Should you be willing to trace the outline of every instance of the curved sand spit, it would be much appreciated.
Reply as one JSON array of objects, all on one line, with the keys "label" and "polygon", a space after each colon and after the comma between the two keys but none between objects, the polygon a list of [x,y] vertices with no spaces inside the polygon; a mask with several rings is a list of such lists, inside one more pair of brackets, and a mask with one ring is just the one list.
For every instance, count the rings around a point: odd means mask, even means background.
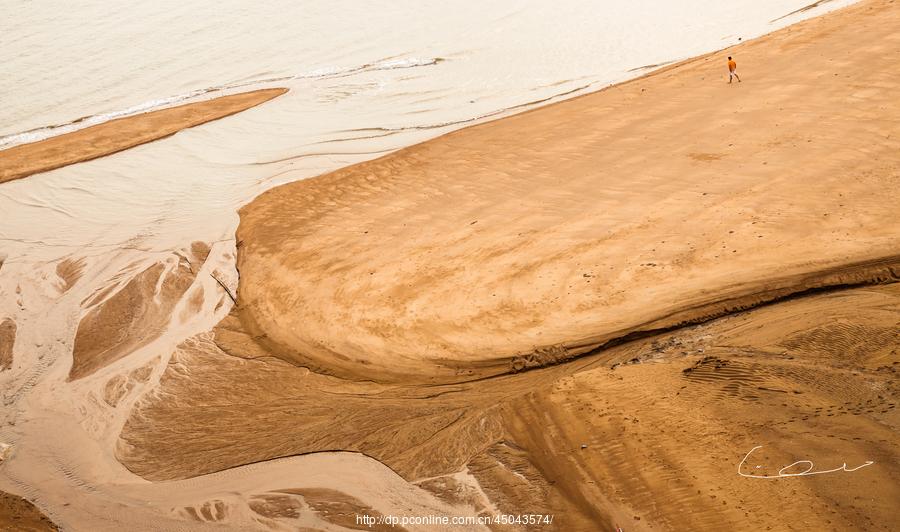
[{"label": "curved sand spit", "polygon": [[[900,364],[900,227],[896,219],[900,173],[900,75],[880,64],[900,51],[900,3],[870,0],[731,49],[746,81],[724,85],[722,53],[696,59],[596,94],[461,131],[339,172],[271,190],[243,209],[237,242],[193,243],[167,253],[122,254],[102,259],[73,257],[33,272],[10,260],[0,281],[0,412],[0,489],[26,497],[66,530],[345,530],[357,528],[356,514],[435,515],[554,514],[549,530],[801,530],[897,530],[900,481],[896,374]],[[817,476],[762,479],[799,460],[813,461]],[[236,306],[230,307],[237,282],[235,251],[241,276]],[[59,324],[50,335],[38,323]]]},{"label": "curved sand spit", "polygon": [[287,92],[285,88],[274,88],[229,95],[204,101],[186,104],[113,120],[41,141],[22,145],[0,151],[0,183],[29,176],[33,174],[104,156],[171,135],[181,130],[231,115],[263,103]]}]

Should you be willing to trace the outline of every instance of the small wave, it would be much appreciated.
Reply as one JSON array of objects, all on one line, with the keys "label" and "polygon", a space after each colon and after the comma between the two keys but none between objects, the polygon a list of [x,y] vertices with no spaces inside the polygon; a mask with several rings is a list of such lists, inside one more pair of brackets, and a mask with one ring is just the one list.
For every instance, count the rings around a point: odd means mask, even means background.
[{"label": "small wave", "polygon": [[629,69],[627,72],[631,73],[636,72],[644,71],[654,69],[671,64],[675,62],[673,59],[668,61],[660,62],[661,63],[650,64]]},{"label": "small wave", "polygon": [[375,70],[384,70],[409,68],[435,65],[445,60],[442,58],[414,58],[399,59],[389,60],[374,64],[372,67]]},{"label": "small wave", "polygon": [[[256,162],[251,164],[258,165],[265,165],[290,161],[313,157],[342,156],[376,155],[377,155],[393,151],[393,149],[381,149],[381,150],[358,152],[315,152],[296,155],[271,160]],[[387,136],[385,135],[375,135],[378,136]]]},{"label": "small wave", "polygon": [[421,67],[435,65],[445,60],[442,58],[414,58],[392,59],[386,59],[353,67],[342,68],[336,67],[328,67],[297,75],[288,79],[325,78],[343,77],[363,72],[400,69]]},{"label": "small wave", "polygon": [[346,76],[363,72],[412,68],[435,65],[443,61],[443,58],[426,58],[411,57],[407,58],[390,58],[351,67],[325,67],[293,75],[239,81],[196,90],[182,94],[148,101],[120,110],[82,117],[62,124],[51,125],[6,135],[0,137],[0,150],[23,144],[35,142],[120,118],[131,116],[176,105],[211,93],[234,90],[251,86],[262,85],[297,79],[323,79]]}]

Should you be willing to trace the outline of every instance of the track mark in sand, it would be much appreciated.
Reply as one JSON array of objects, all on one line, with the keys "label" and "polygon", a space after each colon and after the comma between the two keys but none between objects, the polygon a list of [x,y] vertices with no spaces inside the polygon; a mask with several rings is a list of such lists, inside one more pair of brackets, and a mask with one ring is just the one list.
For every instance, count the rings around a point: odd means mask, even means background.
[{"label": "track mark in sand", "polygon": [[94,493],[98,491],[98,487],[92,482],[84,478],[84,476],[78,473],[75,466],[66,457],[53,452],[46,459],[55,465],[55,470],[62,475],[66,479],[69,486],[74,487],[89,493]]},{"label": "track mark in sand", "polygon": [[201,506],[199,512],[204,519],[208,521],[223,521],[227,516],[227,508],[224,502],[219,500],[214,500],[212,501],[208,501]]}]

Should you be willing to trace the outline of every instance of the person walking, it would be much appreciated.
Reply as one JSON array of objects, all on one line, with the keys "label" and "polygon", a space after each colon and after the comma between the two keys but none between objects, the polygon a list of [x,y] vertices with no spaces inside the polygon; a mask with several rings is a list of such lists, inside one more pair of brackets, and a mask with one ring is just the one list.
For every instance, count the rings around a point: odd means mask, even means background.
[{"label": "person walking", "polygon": [[729,84],[736,78],[738,82],[742,82],[736,71],[736,63],[730,55],[728,58]]}]

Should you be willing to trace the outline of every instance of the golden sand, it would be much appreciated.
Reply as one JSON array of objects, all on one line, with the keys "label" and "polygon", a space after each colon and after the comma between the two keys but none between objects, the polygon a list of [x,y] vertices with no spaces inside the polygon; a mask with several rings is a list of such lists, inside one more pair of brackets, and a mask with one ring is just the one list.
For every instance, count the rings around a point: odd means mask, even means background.
[{"label": "golden sand", "polygon": [[[890,278],[900,271],[900,185],[900,103],[895,72],[875,66],[900,51],[900,8],[892,2],[867,3],[587,96],[460,131],[321,177],[292,183],[264,193],[241,211],[239,265],[241,320],[283,359],[347,378],[416,381],[468,379],[558,362],[633,333],[675,326],[821,286]],[[740,62],[744,83],[727,84],[722,79],[728,54]]]}]

